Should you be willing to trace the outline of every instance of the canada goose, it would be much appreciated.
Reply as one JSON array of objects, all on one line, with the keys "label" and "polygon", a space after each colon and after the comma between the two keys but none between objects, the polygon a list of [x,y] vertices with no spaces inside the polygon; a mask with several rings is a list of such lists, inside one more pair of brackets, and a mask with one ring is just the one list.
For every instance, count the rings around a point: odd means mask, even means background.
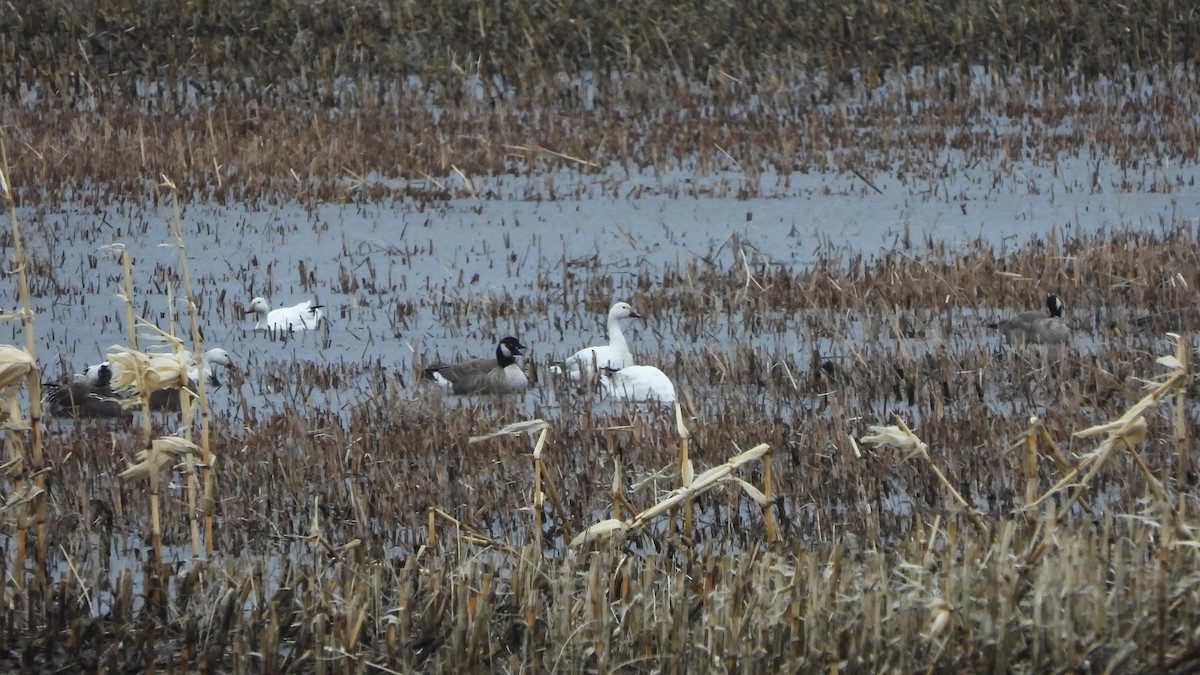
[{"label": "canada goose", "polygon": [[673,382],[659,369],[653,366],[633,365],[618,369],[602,368],[600,372],[600,381],[604,395],[623,400],[637,402],[654,401],[669,404],[676,403],[676,394]]},{"label": "canada goose", "polygon": [[435,363],[424,370],[425,376],[457,395],[476,394],[500,394],[520,392],[527,388],[528,382],[526,375],[516,363],[516,356],[522,355],[525,348],[516,338],[510,336],[501,340],[496,349],[495,359],[477,359],[454,364]]},{"label": "canada goose", "polygon": [[119,417],[126,413],[121,397],[117,396],[110,387],[113,372],[106,362],[88,368],[84,374],[75,376],[71,383],[50,388],[45,398],[46,408],[50,415],[57,417],[98,418]]},{"label": "canada goose", "polygon": [[989,327],[999,329],[1010,343],[1023,344],[1027,343],[1060,344],[1069,342],[1071,337],[1070,328],[1062,318],[1064,304],[1057,294],[1049,294],[1046,298],[1046,306],[1049,314],[1033,311],[1023,312],[1010,319],[989,325]]},{"label": "canada goose", "polygon": [[582,380],[592,375],[596,368],[604,368],[619,369],[634,365],[634,361],[621,327],[621,322],[631,318],[642,318],[628,302],[617,302],[608,310],[607,329],[609,344],[584,348],[565,360],[561,366],[552,366],[551,371],[556,374],[564,374],[572,380]]},{"label": "canada goose", "polygon": [[271,310],[268,301],[260,296],[252,299],[249,309],[245,311],[246,315],[254,314],[256,318],[255,330],[261,330],[273,332],[280,331],[286,332],[316,329],[324,319],[322,306],[312,301],[304,301],[293,306]]},{"label": "canada goose", "polygon": [[1193,331],[1200,327],[1200,308],[1194,307],[1188,307],[1179,309],[1166,310],[1139,317],[1133,322],[1140,327],[1158,329],[1177,332],[1182,331]]}]

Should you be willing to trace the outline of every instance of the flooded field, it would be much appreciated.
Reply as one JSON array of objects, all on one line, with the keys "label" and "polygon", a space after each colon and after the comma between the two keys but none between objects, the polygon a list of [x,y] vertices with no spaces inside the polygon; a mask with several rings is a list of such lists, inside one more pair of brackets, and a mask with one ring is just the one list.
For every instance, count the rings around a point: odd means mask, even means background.
[{"label": "flooded field", "polygon": [[[412,53],[368,62],[370,22],[338,24],[366,73],[321,60],[266,87],[212,72],[201,78],[166,57],[157,78],[125,79],[121,10],[90,17],[87,64],[60,57],[76,78],[26,69],[27,80],[1,79],[7,261],[0,392],[6,402],[1,543],[8,612],[0,630],[0,668],[217,672],[1188,671],[1198,662],[1194,336],[1200,326],[1199,91],[1193,67],[1137,51],[1124,65],[1105,65],[1100,50],[1061,73],[1048,67],[881,68],[894,36],[878,38],[878,54],[808,52],[822,67],[783,71],[786,49],[754,74],[750,55],[697,67],[698,44],[680,32],[694,17],[660,25],[651,41],[628,32],[631,58],[676,58],[658,70],[612,68],[610,45],[583,68],[426,54],[424,71],[403,67]],[[129,410],[111,417],[73,416],[50,405],[55,387],[91,385],[109,360],[114,382],[150,377],[184,383],[194,363],[141,360],[138,352],[225,349],[234,367],[216,367],[198,409],[151,411],[147,378],[128,391]],[[554,376],[553,368],[581,348],[606,343],[605,312],[626,300],[640,316],[621,323],[634,361],[670,377],[679,406],[604,397],[597,383]],[[523,344],[527,391],[503,395],[454,396],[424,376],[434,362],[492,356],[505,335]],[[313,331],[254,330],[253,297],[275,307],[320,304],[326,321]],[[460,45],[491,29],[494,45],[512,36],[485,9],[469,10]],[[1132,7],[1119,25],[1174,36],[1180,23]],[[24,30],[30,55],[45,48],[25,15],[0,28],[0,48]],[[911,26],[944,26],[929,5],[911,5],[888,20]],[[279,37],[278,8],[263,9],[259,45]],[[1061,325],[1067,337],[1040,343],[1034,326]],[[455,5],[440,8],[433,33],[455,24]],[[993,8],[984,45],[1007,29]],[[607,31],[641,22],[614,10]],[[1045,309],[1051,293],[1065,304],[1060,318]],[[800,46],[827,27],[793,35]]]}]

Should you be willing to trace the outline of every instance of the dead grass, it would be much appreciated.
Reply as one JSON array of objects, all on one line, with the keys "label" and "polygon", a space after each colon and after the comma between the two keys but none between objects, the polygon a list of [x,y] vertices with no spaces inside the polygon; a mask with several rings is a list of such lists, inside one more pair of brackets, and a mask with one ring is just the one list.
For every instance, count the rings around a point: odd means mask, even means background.
[{"label": "dead grass", "polygon": [[[471,444],[472,436],[525,418],[503,400],[455,406],[413,397],[380,362],[260,363],[250,387],[284,392],[287,405],[258,410],[237,399],[209,428],[211,484],[191,479],[193,450],[165,460],[153,444],[175,420],[60,422],[46,428],[44,462],[24,449],[39,447],[37,407],[7,416],[3,483],[7,621],[0,628],[0,662],[13,669],[361,672],[536,671],[1084,670],[1190,672],[1198,663],[1194,405],[1189,353],[1164,340],[1166,330],[1200,330],[1192,308],[1200,274],[1196,229],[1184,218],[1155,228],[1080,235],[1050,229],[1045,239],[1001,248],[980,241],[955,248],[903,236],[880,257],[819,245],[809,267],[783,266],[736,235],[713,251],[636,277],[636,305],[672,337],[670,350],[644,354],[677,378],[687,441],[671,411],[613,410],[563,387],[537,442],[521,432]],[[132,1],[70,16],[67,29],[49,32],[67,8],[34,3],[0,25],[5,101],[36,85],[39,98],[3,107],[15,204],[158,202],[162,174],[184,177],[170,199],[234,203],[410,200],[434,214],[443,200],[504,198],[504,176],[523,177],[521,199],[634,199],[650,190],[688,199],[753,197],[765,176],[801,171],[846,173],[866,195],[881,176],[948,203],[942,176],[999,157],[992,184],[1017,192],[1189,191],[1146,157],[1197,160],[1195,72],[1174,64],[1189,48],[1190,22],[1156,2],[1105,15],[1078,4],[850,4],[839,10],[762,6],[721,23],[725,5],[656,15],[653,8],[442,5],[428,12],[356,2],[296,7],[182,4],[155,13]],[[582,326],[613,299],[613,279],[591,261],[562,261],[562,275],[540,279],[533,295],[483,297],[449,281],[432,304],[407,300],[388,319],[399,331],[420,310],[454,327],[543,311],[561,325]],[[1062,294],[1084,349],[1006,348],[982,328],[997,315],[1038,306],[1047,289]],[[1124,168],[1117,184],[1019,176],[1004,158],[1048,165],[1086,150]],[[598,179],[609,166],[652,174],[680,169],[733,176],[702,195],[676,184]],[[17,256],[34,294],[63,290],[53,256]],[[380,271],[339,269],[335,293],[397,293]],[[143,485],[117,479],[142,451],[160,481],[151,507]],[[126,29],[182,19],[188,31],[227,39],[154,41],[162,31]],[[38,378],[13,351],[12,366],[36,401]],[[986,62],[983,74],[908,65]],[[196,306],[191,325],[226,310],[225,299]],[[140,269],[163,287],[185,273]],[[591,95],[572,78],[602,72]],[[365,379],[381,401],[347,391]],[[708,317],[724,317],[713,345]],[[1093,438],[1077,432],[1116,419]]]}]

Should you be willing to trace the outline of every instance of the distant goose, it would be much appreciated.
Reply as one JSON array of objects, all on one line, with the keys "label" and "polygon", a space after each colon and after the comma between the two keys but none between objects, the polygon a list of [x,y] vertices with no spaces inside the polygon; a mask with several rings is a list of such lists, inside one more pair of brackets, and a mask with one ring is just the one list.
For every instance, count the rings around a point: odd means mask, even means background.
[{"label": "distant goose", "polygon": [[120,397],[116,395],[110,387],[112,372],[106,362],[88,368],[84,374],[75,376],[71,383],[50,388],[45,398],[46,409],[49,414],[56,417],[100,418],[120,417],[126,412]]},{"label": "distant goose", "polygon": [[607,321],[608,345],[595,346],[584,348],[565,360],[561,366],[552,366],[551,371],[556,374],[564,374],[572,380],[580,380],[588,378],[599,368],[619,369],[634,365],[634,359],[629,349],[621,327],[622,321],[632,318],[643,318],[627,302],[617,302],[609,309]]},{"label": "distant goose", "polygon": [[293,306],[271,310],[268,301],[261,296],[253,298],[245,315],[255,314],[256,318],[254,329],[274,332],[278,331],[289,332],[316,329],[324,318],[321,306],[312,301],[304,301]]},{"label": "distant goose", "polygon": [[1010,343],[1023,344],[1027,343],[1060,344],[1069,342],[1071,337],[1070,328],[1062,318],[1064,304],[1057,294],[1051,294],[1046,297],[1046,305],[1049,315],[1034,311],[1024,312],[1010,319],[997,323],[989,324],[989,328],[997,328],[1002,332]]},{"label": "distant goose", "polygon": [[1137,326],[1175,331],[1192,331],[1200,327],[1200,308],[1193,307],[1161,311],[1134,319]]},{"label": "distant goose", "polygon": [[614,398],[637,402],[655,401],[670,404],[677,400],[673,383],[661,370],[655,367],[642,365],[633,365],[618,369],[604,368],[599,375],[604,395]]},{"label": "distant goose", "polygon": [[476,359],[455,364],[436,363],[424,370],[425,376],[457,395],[476,394],[500,394],[520,392],[527,388],[528,382],[526,375],[516,363],[516,356],[523,355],[525,347],[514,337],[506,337],[497,345],[495,358]]}]

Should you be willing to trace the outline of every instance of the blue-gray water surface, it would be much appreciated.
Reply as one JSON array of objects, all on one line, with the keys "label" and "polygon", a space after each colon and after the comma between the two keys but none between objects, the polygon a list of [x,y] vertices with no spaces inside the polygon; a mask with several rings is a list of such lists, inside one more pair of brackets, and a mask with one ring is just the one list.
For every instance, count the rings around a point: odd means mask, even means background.
[{"label": "blue-gray water surface", "polygon": [[[432,360],[491,355],[498,338],[513,333],[531,348],[528,358],[544,365],[604,339],[603,303],[582,314],[560,284],[567,272],[607,276],[613,298],[638,302],[638,276],[653,280],[696,259],[709,258],[723,265],[782,265],[802,270],[823,253],[842,250],[872,256],[911,241],[946,242],[950,247],[983,238],[1002,249],[1057,230],[1062,236],[1103,230],[1150,229],[1189,223],[1200,197],[1195,166],[1172,167],[1153,182],[1175,186],[1171,191],[1092,190],[1088,185],[1130,185],[1115,164],[1078,159],[1047,165],[1006,163],[1011,180],[994,183],[995,167],[980,166],[948,177],[934,194],[896,178],[876,177],[874,191],[852,175],[763,175],[754,200],[733,197],[740,174],[588,175],[561,171],[551,184],[522,178],[477,179],[471,189],[489,198],[453,200],[437,206],[328,204],[309,209],[299,205],[184,203],[182,222],[193,289],[199,299],[205,347],[222,346],[231,352],[246,376],[238,391],[216,392],[213,408],[235,416],[238,397],[260,410],[306,401],[336,410],[364,396],[365,379],[332,389],[272,390],[254,376],[288,361],[392,368],[409,395],[422,395],[414,373]],[[127,343],[119,261],[99,253],[106,244],[122,243],[133,257],[137,313],[165,329],[170,325],[166,288],[179,278],[180,262],[169,231],[174,211],[125,205],[97,208],[67,204],[57,208],[19,209],[30,256],[45,263],[31,279],[36,317],[36,352],[48,379],[62,378],[102,359],[112,346]],[[735,317],[710,317],[707,332],[682,334],[670,316],[648,316],[645,324],[630,323],[631,345],[640,362],[663,366],[682,388],[693,386],[688,373],[670,372],[670,356],[675,350],[725,353]],[[253,318],[239,312],[258,294],[280,307],[311,298],[324,304],[329,329],[276,340],[252,331]],[[768,354],[804,349],[793,331],[750,336]],[[544,299],[545,311],[514,312],[520,298]],[[551,393],[537,388],[526,399],[543,407],[553,404]],[[18,304],[17,286],[10,282],[6,303]],[[15,322],[8,339],[23,345]],[[531,190],[554,199],[528,199]],[[175,320],[186,318],[178,303]]]}]

